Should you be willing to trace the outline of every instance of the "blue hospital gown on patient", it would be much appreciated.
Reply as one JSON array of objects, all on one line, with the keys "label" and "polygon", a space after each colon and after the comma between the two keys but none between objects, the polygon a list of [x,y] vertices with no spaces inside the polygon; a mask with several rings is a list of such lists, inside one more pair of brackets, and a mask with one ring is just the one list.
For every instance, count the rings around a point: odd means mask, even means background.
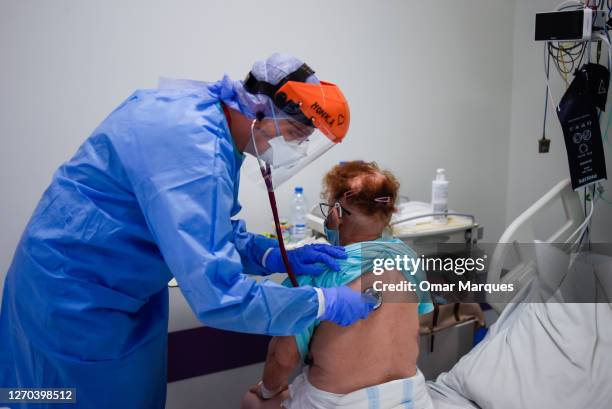
[{"label": "blue hospital gown on patient", "polygon": [[[297,280],[300,286],[306,285],[323,288],[337,287],[348,284],[358,278],[363,274],[372,271],[375,259],[383,259],[394,258],[398,255],[402,257],[406,255],[414,260],[418,257],[414,251],[402,241],[396,238],[386,239],[382,238],[374,241],[355,243],[345,247],[348,257],[344,260],[338,260],[341,269],[337,272],[327,268],[320,276],[297,276]],[[318,319],[317,321],[295,336],[296,343],[301,357],[306,358],[309,348],[309,344],[316,327],[321,323]],[[419,315],[427,314],[434,309],[429,292],[417,291]],[[407,280],[416,284],[426,279],[425,272],[419,268],[413,276],[408,271],[404,274]],[[287,278],[282,284],[289,287],[293,284]]]}]

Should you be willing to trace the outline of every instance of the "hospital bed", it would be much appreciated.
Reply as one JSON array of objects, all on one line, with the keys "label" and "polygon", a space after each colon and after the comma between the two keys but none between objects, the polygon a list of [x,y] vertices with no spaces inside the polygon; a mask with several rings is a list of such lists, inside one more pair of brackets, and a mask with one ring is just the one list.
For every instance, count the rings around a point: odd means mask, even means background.
[{"label": "hospital bed", "polygon": [[[518,290],[510,302],[500,302],[499,298],[495,298],[494,308],[502,313],[482,342],[466,355],[448,372],[442,374],[428,385],[436,409],[575,408],[603,409],[612,407],[612,324],[612,308],[610,302],[612,291],[612,258],[584,252],[578,255],[566,252],[573,243],[568,238],[581,236],[572,234],[585,226],[578,194],[571,190],[570,180],[561,182],[517,218],[503,234],[491,260],[489,282],[505,282],[517,285]],[[554,208],[555,203],[561,203],[565,216],[556,230],[539,241],[534,227],[535,221]],[[513,251],[516,255],[513,266],[507,269],[505,264]]]}]

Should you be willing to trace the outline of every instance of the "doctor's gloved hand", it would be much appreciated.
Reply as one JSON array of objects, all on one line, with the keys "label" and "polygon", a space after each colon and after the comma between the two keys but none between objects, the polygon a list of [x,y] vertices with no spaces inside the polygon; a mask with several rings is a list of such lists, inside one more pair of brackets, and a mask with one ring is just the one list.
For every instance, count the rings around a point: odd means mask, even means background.
[{"label": "doctor's gloved hand", "polygon": [[[312,244],[291,250],[287,251],[289,261],[293,270],[296,275],[303,275],[316,276],[322,273],[326,267],[335,271],[339,271],[340,267],[336,259],[346,259],[347,255],[343,247],[323,244]],[[265,258],[265,267],[269,270],[275,272],[286,272],[281,253],[279,248],[273,248]]]},{"label": "doctor's gloved hand", "polygon": [[377,303],[376,297],[355,291],[346,286],[339,286],[341,287],[321,288],[325,299],[325,311],[319,319],[322,321],[330,321],[342,326],[348,326],[361,319],[367,318],[374,308]]}]

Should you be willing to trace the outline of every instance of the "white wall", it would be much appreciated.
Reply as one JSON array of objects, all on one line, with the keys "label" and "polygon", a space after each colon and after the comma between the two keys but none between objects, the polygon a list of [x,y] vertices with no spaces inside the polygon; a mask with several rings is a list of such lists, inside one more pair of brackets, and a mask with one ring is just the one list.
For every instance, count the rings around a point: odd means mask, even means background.
[{"label": "white wall", "polygon": [[[543,44],[534,42],[534,25],[535,13],[554,10],[561,1],[557,0],[517,0],[514,19],[512,101],[510,129],[507,206],[506,222],[510,222],[545,192],[561,180],[570,177],[562,131],[551,103],[548,107],[547,136],[551,141],[551,149],[549,154],[539,154],[537,150],[537,139],[541,138],[543,118],[545,85]],[[612,242],[612,206],[600,200],[594,211],[592,227],[592,242]],[[565,90],[565,85],[551,65],[551,87],[554,99],[558,103]],[[604,142],[604,147],[607,157],[607,174],[611,177],[612,147]],[[607,197],[612,198],[612,184],[608,181],[604,183]],[[608,110],[612,109],[608,100]],[[603,117],[607,120],[608,113]]]},{"label": "white wall", "polygon": [[[0,78],[0,186],[4,195],[0,208],[0,272],[6,272],[20,234],[56,167],[69,158],[97,124],[135,88],[155,87],[159,75],[217,81],[226,72],[235,78],[243,78],[253,61],[276,51],[291,52],[308,62],[323,78],[339,83],[351,103],[352,125],[347,140],[278,192],[282,208],[287,208],[291,186],[302,184],[311,202],[317,201],[322,175],[339,160],[357,159],[375,160],[398,175],[404,193],[415,199],[429,200],[430,182],[437,167],[446,167],[451,181],[451,208],[475,213],[485,227],[485,236],[491,241],[500,236],[504,225],[512,65],[512,18],[515,1],[462,1],[460,8],[455,1],[426,2],[345,0],[332,2],[320,0],[291,5],[281,0],[252,2],[183,0],[179,1],[28,1],[0,1],[0,46],[2,74]],[[267,208],[267,195],[244,183],[241,190],[244,217],[253,231],[269,229],[270,218],[261,216],[261,208]]]}]

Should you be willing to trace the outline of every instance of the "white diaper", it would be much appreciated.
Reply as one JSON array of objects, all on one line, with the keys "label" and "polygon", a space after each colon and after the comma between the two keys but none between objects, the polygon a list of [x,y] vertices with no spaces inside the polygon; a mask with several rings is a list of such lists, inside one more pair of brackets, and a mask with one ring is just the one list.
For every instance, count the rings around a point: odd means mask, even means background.
[{"label": "white diaper", "polygon": [[433,404],[426,387],[425,380],[421,372],[417,370],[417,374],[409,378],[396,380],[362,389],[346,394],[336,394],[317,389],[308,382],[308,368],[304,368],[303,372],[289,386],[289,398],[282,403],[282,407],[288,409],[324,409],[341,408],[364,409],[391,409],[395,408],[410,409],[433,409]]}]

